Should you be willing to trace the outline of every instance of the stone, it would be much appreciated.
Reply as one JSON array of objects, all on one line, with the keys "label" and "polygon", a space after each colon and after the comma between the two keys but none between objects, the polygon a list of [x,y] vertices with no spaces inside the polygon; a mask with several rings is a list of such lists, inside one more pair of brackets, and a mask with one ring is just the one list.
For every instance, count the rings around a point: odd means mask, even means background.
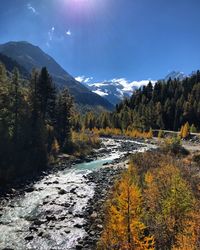
[{"label": "stone", "polygon": [[78,228],[82,228],[84,226],[80,224],[75,224],[74,227]]},{"label": "stone", "polygon": [[98,229],[103,229],[103,225],[99,224],[97,226]]},{"label": "stone", "polygon": [[90,217],[92,218],[90,219],[96,219],[98,215],[96,212],[93,212]]},{"label": "stone", "polygon": [[30,226],[29,229],[31,231],[36,231],[37,233],[38,229],[36,227],[32,226]]},{"label": "stone", "polygon": [[83,247],[83,245],[82,244],[78,244],[77,246],[76,244],[76,249],[82,249]]},{"label": "stone", "polygon": [[31,235],[26,237],[25,236],[25,240],[29,241],[33,240],[34,237]]},{"label": "stone", "polygon": [[32,223],[34,223],[34,225],[40,226],[41,225],[45,222],[40,220],[36,220]]},{"label": "stone", "polygon": [[29,187],[25,189],[26,190],[24,191],[29,193],[34,191],[34,188],[33,187]]},{"label": "stone", "polygon": [[63,195],[67,193],[66,190],[62,189],[60,190],[59,190],[58,194],[61,195]]},{"label": "stone", "polygon": [[55,221],[56,219],[56,217],[54,215],[50,216],[47,215],[46,217],[47,221]]},{"label": "stone", "polygon": [[39,237],[43,236],[44,232],[42,231],[41,230],[38,234]]}]

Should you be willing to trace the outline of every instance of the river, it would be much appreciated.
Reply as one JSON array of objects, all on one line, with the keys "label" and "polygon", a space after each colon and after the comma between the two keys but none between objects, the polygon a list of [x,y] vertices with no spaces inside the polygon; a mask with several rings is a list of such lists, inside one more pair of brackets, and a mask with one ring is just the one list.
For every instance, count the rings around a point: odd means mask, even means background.
[{"label": "river", "polygon": [[123,156],[129,152],[144,151],[154,146],[130,141],[126,141],[126,145],[133,145],[129,147],[122,145],[123,141],[111,139],[104,139],[102,142],[104,148],[109,149],[108,153],[104,156],[87,163],[76,164],[69,169],[60,170],[45,177],[34,184],[33,189],[11,199],[2,199],[0,205],[0,249],[14,249],[18,250],[33,249],[45,250],[52,249],[76,249],[77,242],[86,235],[86,231],[84,230],[85,220],[83,215],[89,200],[93,197],[95,185],[92,181],[88,181],[87,176],[90,172],[102,169],[103,165]]}]

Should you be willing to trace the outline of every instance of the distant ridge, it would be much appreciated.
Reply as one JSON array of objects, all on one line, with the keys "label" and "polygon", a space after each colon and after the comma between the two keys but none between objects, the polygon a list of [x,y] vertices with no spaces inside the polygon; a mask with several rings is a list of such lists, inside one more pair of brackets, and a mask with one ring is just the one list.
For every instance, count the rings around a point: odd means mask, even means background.
[{"label": "distant ridge", "polygon": [[111,110],[113,109],[113,105],[107,100],[100,96],[94,93],[77,81],[68,73],[50,56],[41,50],[39,47],[25,41],[20,42],[10,42],[0,45],[0,53],[9,57],[13,60],[23,68],[30,74],[33,68],[37,68],[39,69],[45,66],[49,72],[52,76],[55,83],[58,87],[67,87],[74,98],[76,103],[82,106],[89,106],[93,108],[97,107],[102,109]]}]

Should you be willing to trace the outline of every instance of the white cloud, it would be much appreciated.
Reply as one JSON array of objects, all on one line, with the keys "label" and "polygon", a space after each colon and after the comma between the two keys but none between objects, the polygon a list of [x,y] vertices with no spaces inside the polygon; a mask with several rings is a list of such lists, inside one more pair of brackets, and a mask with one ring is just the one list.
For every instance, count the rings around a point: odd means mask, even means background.
[{"label": "white cloud", "polygon": [[140,88],[142,86],[146,86],[149,82],[150,81],[151,81],[153,85],[156,81],[150,80],[149,78],[149,80],[133,81],[131,82],[124,78],[115,79],[117,78],[113,79],[109,82],[115,83],[117,84],[118,83],[123,86],[123,91],[132,91],[134,87]]},{"label": "white cloud", "polygon": [[27,5],[27,9],[33,13],[33,14],[37,15],[38,13],[36,9],[29,3]]},{"label": "white cloud", "polygon": [[65,32],[67,36],[71,36],[72,34],[70,30],[69,30]]},{"label": "white cloud", "polygon": [[80,82],[83,83],[89,83],[92,79],[93,81],[93,77],[77,76],[75,79]]},{"label": "white cloud", "polygon": [[49,41],[52,41],[53,40],[54,30],[55,32],[55,27],[53,26],[49,31],[48,33]]}]

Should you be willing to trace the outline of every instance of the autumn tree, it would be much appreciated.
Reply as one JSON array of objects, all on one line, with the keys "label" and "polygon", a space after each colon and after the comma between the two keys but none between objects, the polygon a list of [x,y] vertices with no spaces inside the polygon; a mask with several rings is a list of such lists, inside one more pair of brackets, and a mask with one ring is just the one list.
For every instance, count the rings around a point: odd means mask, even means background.
[{"label": "autumn tree", "polygon": [[107,222],[99,244],[99,249],[125,249],[129,250],[150,249],[154,249],[154,238],[148,235],[146,227],[142,221],[142,198],[140,189],[137,184],[137,176],[132,175],[134,171],[133,169],[129,169],[116,184],[115,189],[113,195],[108,203],[107,212]]},{"label": "autumn tree", "polygon": [[144,194],[145,205],[146,213],[146,224],[148,225],[151,232],[155,232],[154,233],[157,249],[171,249],[174,244],[176,243],[178,235],[182,232],[185,226],[185,219],[189,218],[190,212],[192,209],[194,200],[192,194],[188,185],[182,178],[179,171],[175,166],[171,165],[164,165],[159,168],[146,173],[145,181],[146,183],[146,188]]},{"label": "autumn tree", "polygon": [[190,126],[188,122],[186,122],[181,128],[180,134],[181,138],[187,138],[190,134]]}]

